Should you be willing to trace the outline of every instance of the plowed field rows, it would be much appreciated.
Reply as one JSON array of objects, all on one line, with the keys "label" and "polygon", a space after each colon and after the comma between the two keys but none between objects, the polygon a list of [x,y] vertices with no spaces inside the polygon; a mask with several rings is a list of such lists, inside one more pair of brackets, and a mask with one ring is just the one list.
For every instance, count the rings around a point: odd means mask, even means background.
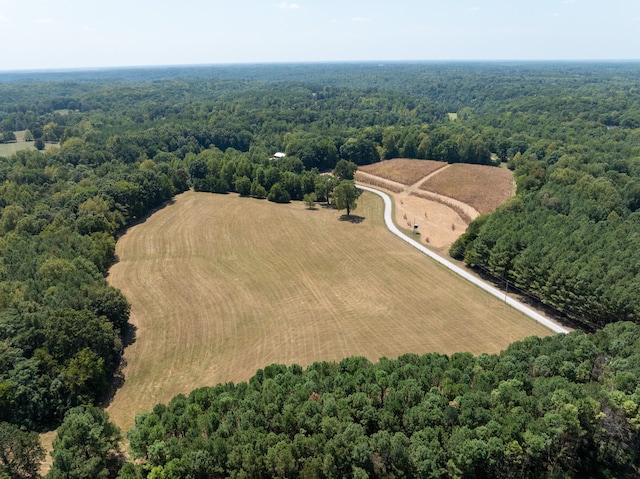
[{"label": "plowed field rows", "polygon": [[453,164],[420,184],[420,189],[437,193],[457,200],[469,205],[482,214],[491,212],[504,203],[513,195],[513,173],[506,169],[482,165],[460,164]]},{"label": "plowed field rows", "polygon": [[448,165],[448,163],[444,162],[429,160],[401,159],[391,159],[368,165],[358,167],[358,169],[365,172],[379,177],[397,182],[408,186],[413,184],[432,173]]},{"label": "plowed field rows", "polygon": [[405,353],[470,351],[474,353],[497,352],[513,341],[532,335],[548,335],[549,331],[420,254],[384,228],[381,199],[364,193],[355,212],[365,219],[358,223],[339,221],[340,214],[331,209],[306,210],[301,202],[284,205],[226,195],[188,192],[125,234],[117,243],[118,262],[110,271],[109,282],[122,290],[132,305],[131,323],[137,328],[135,342],[125,350],[125,381],[107,410],[120,427],[131,428],[134,416],[193,388],[223,382],[248,380],[258,368],[274,363],[307,365],[317,360],[338,360],[346,356],[363,355],[375,361],[382,356],[393,358]]}]

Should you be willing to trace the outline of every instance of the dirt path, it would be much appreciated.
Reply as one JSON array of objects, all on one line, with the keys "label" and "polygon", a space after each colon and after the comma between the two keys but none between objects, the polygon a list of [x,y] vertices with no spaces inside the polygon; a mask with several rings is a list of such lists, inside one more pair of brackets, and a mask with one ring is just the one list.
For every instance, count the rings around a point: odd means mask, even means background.
[{"label": "dirt path", "polygon": [[413,193],[415,190],[420,188],[420,186],[434,176],[440,173],[446,169],[450,167],[450,164],[445,164],[443,167],[438,169],[427,175],[408,187],[407,190],[408,193]]}]

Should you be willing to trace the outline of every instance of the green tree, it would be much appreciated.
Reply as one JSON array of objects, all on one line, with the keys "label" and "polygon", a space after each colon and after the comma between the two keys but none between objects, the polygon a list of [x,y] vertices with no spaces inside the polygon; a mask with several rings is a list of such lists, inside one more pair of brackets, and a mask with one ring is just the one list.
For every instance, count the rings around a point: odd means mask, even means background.
[{"label": "green tree", "polygon": [[0,478],[5,476],[11,479],[35,479],[40,477],[39,471],[40,465],[45,457],[45,449],[41,446],[38,434],[34,432],[26,432],[16,426],[3,422],[0,425]]},{"label": "green tree", "polygon": [[458,147],[458,145],[455,140],[451,139],[447,139],[441,143],[436,147],[436,155],[438,159],[452,163],[456,163],[460,161],[460,157]]},{"label": "green tree", "polygon": [[189,165],[189,172],[192,179],[204,179],[207,175],[209,171],[207,163],[204,159],[199,158]]},{"label": "green tree", "polygon": [[344,160],[339,160],[335,167],[333,171],[334,176],[340,181],[347,180],[353,180],[355,173],[357,169],[357,165],[352,162]]},{"label": "green tree", "polygon": [[273,202],[280,203],[286,203],[290,202],[290,196],[286,189],[280,184],[282,183],[276,182],[271,188],[268,195],[268,200]]},{"label": "green tree", "polygon": [[16,136],[14,132],[12,131],[6,131],[8,132],[4,132],[2,136],[2,141],[6,143],[11,142],[15,142],[16,140]]},{"label": "green tree", "polygon": [[390,126],[386,128],[383,132],[382,140],[383,152],[384,159],[389,159],[397,157],[399,154],[398,146],[399,138],[398,132],[396,128]]},{"label": "green tree", "polygon": [[98,316],[104,316],[118,329],[122,328],[126,325],[129,318],[130,306],[124,295],[118,290],[111,286],[105,286],[107,287],[97,288],[93,291],[92,298],[92,304]]},{"label": "green tree", "polygon": [[59,139],[59,127],[56,123],[52,122],[44,126],[43,131],[43,137],[45,141],[50,142],[57,142]]},{"label": "green tree", "polygon": [[53,464],[47,476],[48,479],[74,479],[115,478],[123,462],[119,444],[121,437],[119,428],[109,421],[107,413],[97,407],[87,406],[80,406],[70,410],[58,430],[53,443]]},{"label": "green tree", "polygon": [[336,178],[329,175],[319,175],[316,180],[315,185],[315,191],[318,199],[325,202],[330,203],[331,196],[334,189],[337,184]]},{"label": "green tree", "polygon": [[305,194],[303,200],[308,209],[314,209],[315,207],[315,203],[317,199],[315,192]]},{"label": "green tree", "polygon": [[267,192],[265,187],[256,181],[254,180],[251,187],[251,195],[259,199],[263,199],[267,197]]},{"label": "green tree", "polygon": [[349,216],[352,209],[355,209],[357,205],[357,199],[359,194],[354,182],[348,180],[344,180],[338,184],[333,191],[333,197],[335,201],[336,208],[339,210],[347,209],[347,216]]},{"label": "green tree", "polygon": [[247,176],[243,176],[236,179],[235,184],[235,188],[237,193],[241,196],[249,196],[251,192],[251,180]]},{"label": "green tree", "polygon": [[340,155],[342,159],[352,162],[358,165],[365,165],[377,162],[380,160],[379,154],[374,142],[367,138],[350,138],[340,147]]}]

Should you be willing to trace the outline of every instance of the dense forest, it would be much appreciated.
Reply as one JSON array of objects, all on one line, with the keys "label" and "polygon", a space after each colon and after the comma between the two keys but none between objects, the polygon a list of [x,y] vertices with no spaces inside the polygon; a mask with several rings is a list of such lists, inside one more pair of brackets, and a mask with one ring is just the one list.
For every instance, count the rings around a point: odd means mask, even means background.
[{"label": "dense forest", "polygon": [[[502,282],[506,281],[592,330],[620,320],[640,321],[640,211],[640,93],[637,84],[638,63],[554,63],[494,64],[418,63],[412,64],[264,65],[0,74],[0,143],[15,144],[17,132],[34,141],[34,148],[0,158],[0,438],[16,438],[19,431],[55,428],[74,411],[86,421],[103,420],[92,410],[77,409],[100,403],[117,373],[128,325],[129,306],[124,296],[105,282],[118,234],[187,188],[218,193],[234,192],[278,202],[337,199],[339,181],[349,181],[354,167],[397,156],[507,166],[516,172],[518,196],[491,215],[478,218],[452,248],[450,254]],[[423,447],[443,447],[437,468],[443,476],[506,475],[509,470],[535,475],[540,467],[569,474],[587,470],[624,471],[636,463],[635,428],[619,429],[631,442],[612,459],[597,416],[601,413],[622,428],[622,404],[591,390],[615,355],[608,352],[588,371],[574,374],[588,391],[596,420],[578,407],[582,442],[569,445],[544,438],[545,463],[525,447],[524,436],[502,434],[504,453],[482,451],[485,462],[480,465],[449,455],[449,437],[462,425],[473,431],[481,423],[445,423],[434,437],[425,435]],[[375,447],[368,461],[320,467],[316,449],[307,461],[299,453],[287,475],[301,474],[306,463],[322,477],[345,474],[389,476],[420,475],[387,456],[374,463]],[[515,411],[522,414],[521,431],[535,429],[547,412],[529,401]],[[607,381],[609,389],[633,396],[637,382],[636,371],[628,369],[625,382]],[[530,385],[515,366],[497,378],[518,381],[528,397],[532,397]],[[503,461],[508,447],[517,449],[514,440],[522,450],[512,464]],[[401,431],[409,441],[415,431],[381,427],[395,437]],[[248,394],[246,386],[228,386],[230,396]],[[503,410],[490,401],[483,406],[491,416]],[[0,446],[0,478],[9,463]],[[325,365],[327,381],[343,366]],[[335,179],[319,174],[337,168],[345,173]],[[142,438],[135,453],[149,461]],[[25,449],[38,453],[26,431]],[[360,360],[348,360],[367,370],[375,367]],[[556,462],[550,462],[552,447],[561,448]],[[599,349],[601,339],[583,337]],[[482,360],[461,355],[470,365]],[[274,428],[276,438],[291,431]],[[285,158],[272,158],[277,151],[287,153]],[[273,375],[286,373],[274,365]],[[565,464],[579,457],[573,469]],[[454,361],[445,357],[423,361]],[[458,395],[441,397],[456,402]]]}]

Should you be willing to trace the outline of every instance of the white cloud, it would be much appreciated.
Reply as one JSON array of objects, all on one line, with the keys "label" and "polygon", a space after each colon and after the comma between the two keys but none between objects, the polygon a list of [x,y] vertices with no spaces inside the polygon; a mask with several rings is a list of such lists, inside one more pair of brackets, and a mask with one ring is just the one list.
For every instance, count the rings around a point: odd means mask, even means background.
[{"label": "white cloud", "polygon": [[355,17],[351,20],[354,22],[358,23],[362,23],[369,22],[370,20],[370,18],[362,17]]},{"label": "white cloud", "polygon": [[53,23],[53,20],[50,18],[40,18],[42,19],[37,19],[36,18],[35,23],[42,24],[49,24]]},{"label": "white cloud", "polygon": [[551,15],[554,17],[559,17],[560,15],[559,13],[555,12]]},{"label": "white cloud", "polygon": [[481,10],[480,7],[471,7],[467,9],[468,11],[472,12],[476,12]]},{"label": "white cloud", "polygon": [[303,8],[299,5],[301,4],[295,3],[280,2],[273,5],[276,7],[282,9],[298,9]]},{"label": "white cloud", "polygon": [[10,20],[6,17],[2,15],[0,15],[0,23],[4,23],[9,21]]},{"label": "white cloud", "polygon": [[577,0],[564,0],[563,3],[568,4],[572,3],[576,3]]}]

